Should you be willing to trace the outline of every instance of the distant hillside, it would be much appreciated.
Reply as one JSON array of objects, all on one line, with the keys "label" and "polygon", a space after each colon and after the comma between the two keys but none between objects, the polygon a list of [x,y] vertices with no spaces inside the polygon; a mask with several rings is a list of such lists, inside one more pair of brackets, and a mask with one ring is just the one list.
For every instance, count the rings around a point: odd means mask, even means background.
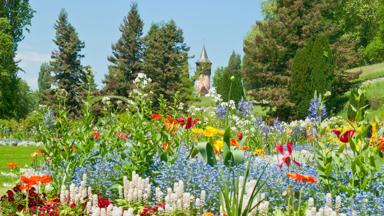
[{"label": "distant hillside", "polygon": [[358,67],[347,70],[347,72],[357,72],[361,71],[362,72],[358,79],[358,81],[363,81],[384,77],[384,62],[382,63],[380,63],[366,66]]}]

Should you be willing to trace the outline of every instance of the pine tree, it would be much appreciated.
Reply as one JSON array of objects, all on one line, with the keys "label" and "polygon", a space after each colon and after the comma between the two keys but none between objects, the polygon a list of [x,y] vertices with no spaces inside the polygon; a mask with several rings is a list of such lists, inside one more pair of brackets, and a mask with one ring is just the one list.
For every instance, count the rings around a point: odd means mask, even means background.
[{"label": "pine tree", "polygon": [[132,82],[136,77],[138,73],[142,70],[142,64],[143,44],[142,38],[143,30],[143,23],[138,12],[137,4],[133,3],[127,17],[125,17],[123,22],[120,27],[122,35],[118,42],[112,46],[113,54],[107,59],[112,63],[109,67],[109,72],[104,82],[105,86],[104,91],[121,96],[127,96],[132,84]]},{"label": "pine tree", "polygon": [[[241,72],[241,56],[233,52],[230,57],[227,68],[220,68],[215,71],[214,81],[214,85],[218,94],[222,96],[223,100],[227,101],[228,99],[233,100],[237,103],[244,97],[244,92],[242,83]],[[232,81],[231,77],[235,78]],[[231,92],[229,96],[229,91]]]},{"label": "pine tree", "polygon": [[[177,27],[175,21],[170,21],[162,25],[153,24],[150,29],[147,36],[145,38],[145,45],[146,49],[144,53],[144,61],[143,68],[148,77],[152,79],[151,88],[154,93],[156,99],[163,95],[168,101],[172,101],[174,95],[178,92],[183,96],[182,100],[186,100],[188,95],[186,93],[191,90],[191,82],[189,78],[187,67],[188,63],[188,54],[189,48],[184,41],[183,33],[181,29]],[[155,105],[158,103],[155,99]]]},{"label": "pine tree", "polygon": [[62,10],[55,25],[56,34],[54,42],[59,48],[53,52],[51,58],[50,66],[53,73],[53,83],[57,89],[55,93],[63,90],[65,93],[66,102],[65,103],[71,115],[74,116],[78,116],[84,94],[85,90],[83,85],[86,81],[86,74],[80,60],[83,56],[80,52],[85,47],[84,43],[80,40],[74,27],[69,23],[67,13],[63,10]]},{"label": "pine tree", "polygon": [[303,117],[307,116],[310,101],[313,97],[315,91],[319,94],[323,94],[327,91],[331,91],[334,80],[334,61],[332,51],[329,45],[329,43],[326,37],[322,36],[317,38],[314,40],[309,42],[305,47],[298,51],[293,61],[291,82],[290,91],[292,100],[296,103],[296,112],[298,117]]}]

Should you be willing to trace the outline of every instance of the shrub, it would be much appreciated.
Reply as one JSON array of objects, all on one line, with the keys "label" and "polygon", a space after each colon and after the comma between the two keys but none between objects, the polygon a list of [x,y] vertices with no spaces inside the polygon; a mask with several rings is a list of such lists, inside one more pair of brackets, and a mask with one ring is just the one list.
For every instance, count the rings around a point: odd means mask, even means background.
[{"label": "shrub", "polygon": [[314,40],[309,42],[305,47],[298,51],[293,61],[291,82],[290,89],[290,95],[296,105],[296,113],[298,117],[305,117],[307,114],[309,103],[313,96],[316,90],[319,94],[323,94],[327,91],[331,91],[334,79],[334,62],[331,49],[327,37],[320,36]]}]

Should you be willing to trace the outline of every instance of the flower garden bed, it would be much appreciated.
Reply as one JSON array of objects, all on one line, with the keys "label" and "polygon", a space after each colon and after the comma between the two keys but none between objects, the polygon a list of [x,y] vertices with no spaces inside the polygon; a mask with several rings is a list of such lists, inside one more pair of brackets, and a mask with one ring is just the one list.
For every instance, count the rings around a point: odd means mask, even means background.
[{"label": "flower garden bed", "polygon": [[20,177],[19,183],[0,198],[0,212],[4,215],[14,215],[18,212],[27,215],[111,215],[115,216],[148,215],[292,215],[381,215],[384,211],[384,183],[383,174],[384,128],[381,121],[367,121],[364,117],[364,110],[356,107],[357,112],[348,120],[336,117],[326,118],[323,101],[317,97],[311,102],[310,115],[306,120],[289,122],[264,121],[251,113],[251,103],[243,100],[238,104],[222,102],[217,95],[211,95],[217,102],[218,107],[191,107],[187,110],[180,106],[166,109],[153,113],[144,92],[139,89],[130,98],[128,111],[122,114],[107,113],[96,120],[87,110],[83,119],[75,122],[69,119],[64,112],[50,116],[49,123],[41,126],[38,137],[42,144],[41,149],[35,153],[36,160],[28,172],[12,167],[13,172]]}]

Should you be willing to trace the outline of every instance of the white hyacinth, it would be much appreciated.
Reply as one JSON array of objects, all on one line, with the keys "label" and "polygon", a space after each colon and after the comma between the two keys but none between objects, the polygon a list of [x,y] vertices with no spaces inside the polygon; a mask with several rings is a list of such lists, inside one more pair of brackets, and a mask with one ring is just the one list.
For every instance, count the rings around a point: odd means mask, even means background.
[{"label": "white hyacinth", "polygon": [[327,195],[326,193],[326,202],[325,206],[321,208],[317,211],[316,207],[314,205],[314,200],[313,198],[309,198],[308,202],[308,206],[307,210],[305,214],[307,216],[344,216],[347,214],[341,213],[340,214],[341,202],[341,198],[340,196],[336,196],[334,207],[336,207],[334,209],[332,208],[333,204],[332,196],[329,192]]}]

